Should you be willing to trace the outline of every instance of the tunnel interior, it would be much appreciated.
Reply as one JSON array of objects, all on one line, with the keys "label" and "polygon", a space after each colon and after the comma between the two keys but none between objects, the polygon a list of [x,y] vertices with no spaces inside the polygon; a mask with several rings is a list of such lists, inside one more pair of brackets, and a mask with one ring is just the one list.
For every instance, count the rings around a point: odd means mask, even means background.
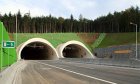
[{"label": "tunnel interior", "polygon": [[21,52],[21,59],[28,60],[52,60],[56,58],[55,56],[54,58],[54,52],[52,48],[48,45],[44,43],[38,42],[33,42],[29,44],[24,47]]},{"label": "tunnel interior", "polygon": [[67,46],[66,46],[63,51],[63,56],[66,58],[84,58],[86,54],[86,51],[80,46],[75,44],[71,44]]}]

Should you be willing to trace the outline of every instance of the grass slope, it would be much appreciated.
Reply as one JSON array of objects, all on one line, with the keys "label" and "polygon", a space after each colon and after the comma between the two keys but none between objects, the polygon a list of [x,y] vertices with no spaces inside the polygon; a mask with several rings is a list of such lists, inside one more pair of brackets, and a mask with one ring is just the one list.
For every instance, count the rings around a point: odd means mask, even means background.
[{"label": "grass slope", "polygon": [[[135,44],[136,38],[136,33],[134,32],[131,32],[127,33],[107,33],[106,37],[105,37],[101,43],[97,48],[107,47],[112,46],[121,45],[134,44]],[[138,43],[140,43],[140,31],[138,34]]]},{"label": "grass slope", "polygon": [[[18,44],[16,45],[19,45],[24,42],[28,40],[28,39],[35,38],[43,38],[49,41],[55,48],[60,44],[64,43],[71,40],[75,40],[79,41],[83,43],[87,46],[89,50],[92,50],[92,44],[94,44],[95,40],[98,39],[98,38],[100,34],[96,33],[41,33],[43,34],[37,33],[38,34],[34,33],[18,33]],[[98,48],[107,47],[111,46],[124,45],[131,44],[135,44],[136,37],[135,36],[135,32],[129,32],[127,33],[107,33],[106,36],[99,45],[100,46],[95,47]],[[140,33],[138,33],[138,43],[140,43]],[[15,34],[12,36],[10,37],[14,39],[12,40],[15,40]]]},{"label": "grass slope", "polygon": [[[91,50],[88,46],[88,45],[83,42],[76,33],[41,33],[43,34],[37,33],[39,34],[33,33],[18,33],[18,41],[17,46],[26,41],[32,38],[43,38],[49,41],[55,48],[60,44],[64,43],[68,41],[73,40],[79,41],[83,43]],[[13,35],[14,40],[15,40],[16,34]]]}]

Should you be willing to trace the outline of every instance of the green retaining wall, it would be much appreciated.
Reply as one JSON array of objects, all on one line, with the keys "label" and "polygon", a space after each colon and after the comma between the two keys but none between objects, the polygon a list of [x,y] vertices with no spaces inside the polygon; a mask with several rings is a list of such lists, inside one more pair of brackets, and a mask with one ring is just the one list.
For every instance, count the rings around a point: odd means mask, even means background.
[{"label": "green retaining wall", "polygon": [[[15,48],[2,48],[2,43],[3,41],[10,41],[10,39],[9,36],[2,22],[0,22],[0,68],[5,67],[12,64],[16,61],[17,58],[16,58],[16,49]],[[3,39],[2,39],[2,36],[3,36]],[[2,34],[3,34],[3,35]]]}]

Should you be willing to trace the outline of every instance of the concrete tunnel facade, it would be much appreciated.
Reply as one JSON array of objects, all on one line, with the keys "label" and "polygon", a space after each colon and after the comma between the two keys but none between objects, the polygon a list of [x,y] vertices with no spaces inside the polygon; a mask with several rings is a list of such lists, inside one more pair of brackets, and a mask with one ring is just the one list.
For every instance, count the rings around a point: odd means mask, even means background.
[{"label": "concrete tunnel facade", "polygon": [[58,45],[56,49],[58,53],[58,54],[60,57],[61,58],[95,58],[95,57],[86,46],[82,43],[78,41],[72,40],[73,41],[69,41],[65,43]]},{"label": "concrete tunnel facade", "polygon": [[51,43],[44,39],[40,38],[34,38],[30,39],[25,42],[21,44],[17,47],[17,55],[18,57],[17,56],[18,60],[22,59],[33,60],[37,59],[35,60],[55,60],[59,59],[59,58],[58,54],[56,50],[52,45]]}]

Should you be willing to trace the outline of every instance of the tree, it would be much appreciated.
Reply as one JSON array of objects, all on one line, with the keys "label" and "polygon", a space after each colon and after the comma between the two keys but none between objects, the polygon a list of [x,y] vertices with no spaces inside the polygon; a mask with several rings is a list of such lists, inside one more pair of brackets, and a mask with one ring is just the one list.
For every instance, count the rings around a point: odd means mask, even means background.
[{"label": "tree", "polygon": [[64,18],[63,17],[59,17],[58,20],[58,21],[60,32],[63,32],[63,26]]},{"label": "tree", "polygon": [[72,14],[71,14],[70,18],[70,22],[71,26],[70,27],[70,31],[68,32],[73,32],[73,22],[74,18]]},{"label": "tree", "polygon": [[[17,24],[18,32],[23,33],[38,33],[55,32],[107,32],[108,33],[113,32],[134,32],[136,31],[133,25],[130,25],[130,22],[136,23],[138,26],[139,29],[140,27],[140,10],[138,6],[134,7],[131,7],[125,10],[120,12],[108,13],[108,15],[99,17],[94,20],[90,20],[83,17],[81,13],[79,16],[79,19],[74,19],[73,15],[71,14],[69,18],[66,19],[62,17],[57,18],[52,16],[51,13],[49,16],[33,17],[30,16],[30,13],[26,14],[25,13],[23,17],[22,14],[21,16],[20,9],[17,14],[11,14],[11,12],[9,12],[9,14],[0,15],[0,20],[3,21],[4,24],[9,33],[15,33],[16,31],[15,26],[16,28],[16,15],[17,17]],[[140,29],[137,30],[140,31]]]}]

